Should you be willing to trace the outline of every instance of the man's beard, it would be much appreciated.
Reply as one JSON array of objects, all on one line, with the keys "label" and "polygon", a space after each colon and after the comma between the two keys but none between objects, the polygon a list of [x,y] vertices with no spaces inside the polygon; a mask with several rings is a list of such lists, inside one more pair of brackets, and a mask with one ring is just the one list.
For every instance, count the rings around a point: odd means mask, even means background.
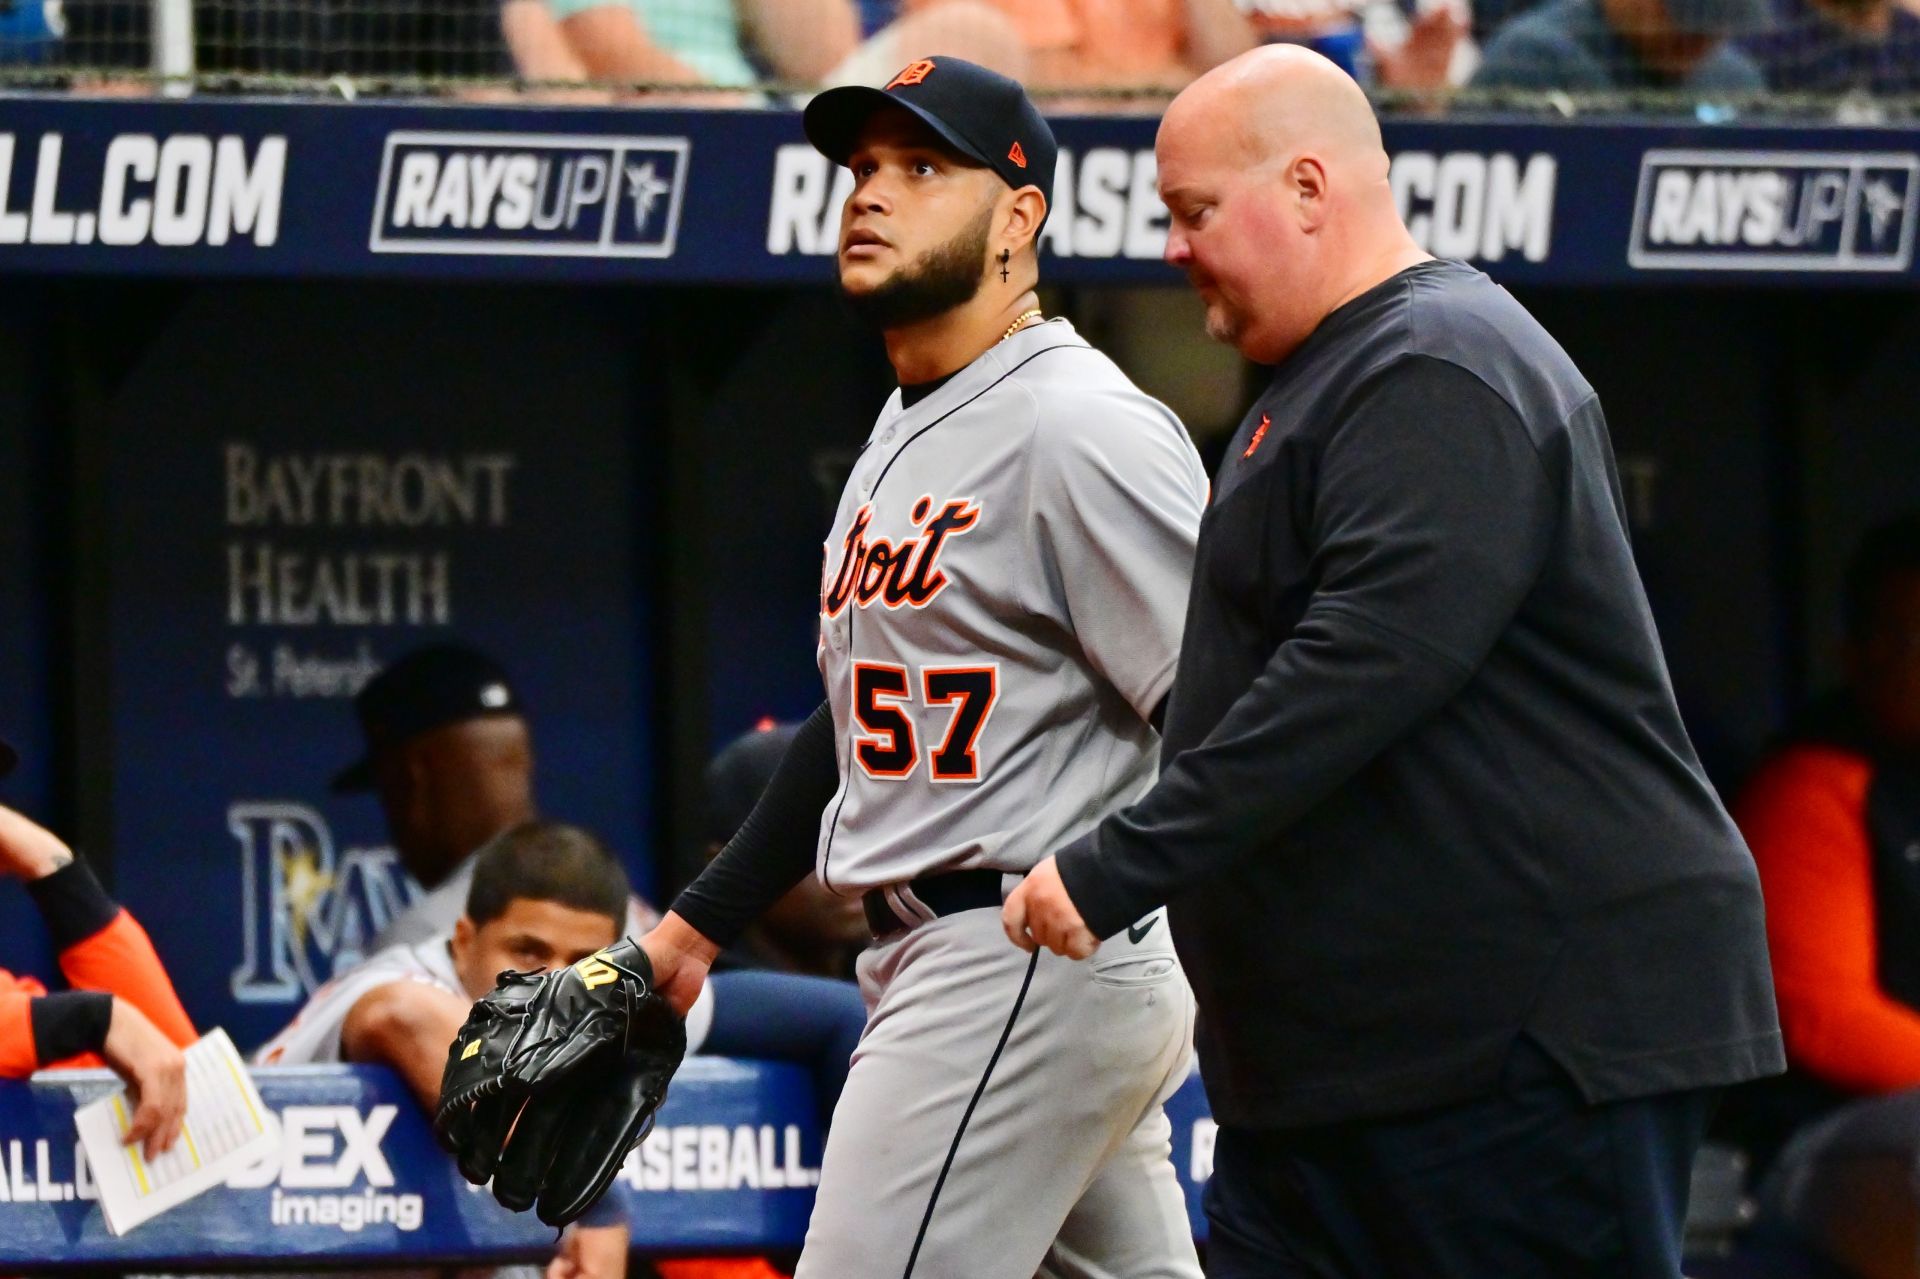
[{"label": "man's beard", "polygon": [[1244,327],[1244,316],[1226,299],[1217,282],[1191,266],[1186,272],[1189,284],[1194,290],[1204,308],[1204,328],[1207,335],[1213,341],[1230,346],[1235,345]]},{"label": "man's beard", "polygon": [[1215,342],[1231,346],[1237,343],[1243,327],[1239,316],[1221,302],[1208,308],[1204,324],[1207,335]]},{"label": "man's beard", "polygon": [[973,299],[981,288],[994,208],[990,204],[977,219],[945,244],[928,251],[869,291],[855,293],[841,286],[841,295],[855,315],[884,331],[898,329],[942,315]]}]

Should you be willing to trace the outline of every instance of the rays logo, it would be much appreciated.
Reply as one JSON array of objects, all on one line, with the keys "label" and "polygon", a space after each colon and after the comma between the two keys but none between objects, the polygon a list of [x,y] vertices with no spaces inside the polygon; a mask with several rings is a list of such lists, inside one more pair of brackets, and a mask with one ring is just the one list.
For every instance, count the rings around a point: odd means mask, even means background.
[{"label": "rays logo", "polygon": [[234,999],[242,1003],[293,1003],[301,1000],[330,978],[364,956],[373,938],[412,901],[415,889],[390,848],[350,848],[337,852],[331,831],[321,814],[306,805],[282,802],[240,802],[228,808],[228,828],[239,844],[243,888],[243,960],[229,978]]},{"label": "rays logo", "polygon": [[412,131],[390,133],[386,139],[370,244],[376,253],[669,258],[674,253],[690,151],[687,139],[674,138]]},{"label": "rays logo", "polygon": [[1910,153],[1727,152],[1653,150],[1643,155],[1629,263],[1640,269],[1905,272],[1911,264],[1920,184],[1920,156]]}]

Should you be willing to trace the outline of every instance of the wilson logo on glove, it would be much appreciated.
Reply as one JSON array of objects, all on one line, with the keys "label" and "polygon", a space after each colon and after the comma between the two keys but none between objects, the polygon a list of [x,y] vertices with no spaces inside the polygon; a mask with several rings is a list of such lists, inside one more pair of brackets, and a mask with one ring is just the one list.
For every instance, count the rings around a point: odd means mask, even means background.
[{"label": "wilson logo on glove", "polygon": [[619,972],[605,961],[605,952],[600,952],[578,962],[574,966],[586,988],[591,991],[615,981],[620,976]]}]

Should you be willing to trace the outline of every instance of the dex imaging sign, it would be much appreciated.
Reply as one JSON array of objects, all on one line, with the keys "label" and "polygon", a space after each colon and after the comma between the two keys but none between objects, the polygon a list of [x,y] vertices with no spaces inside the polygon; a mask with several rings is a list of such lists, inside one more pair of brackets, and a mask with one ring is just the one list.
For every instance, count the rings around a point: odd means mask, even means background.
[{"label": "dex imaging sign", "polygon": [[1920,156],[1910,153],[1852,153],[1652,150],[1643,155],[1628,263],[1638,269],[1903,272],[1911,265],[1920,182]]},{"label": "dex imaging sign", "polygon": [[685,138],[673,138],[417,131],[389,133],[385,144],[370,243],[375,253],[664,258],[674,254],[690,147]]}]

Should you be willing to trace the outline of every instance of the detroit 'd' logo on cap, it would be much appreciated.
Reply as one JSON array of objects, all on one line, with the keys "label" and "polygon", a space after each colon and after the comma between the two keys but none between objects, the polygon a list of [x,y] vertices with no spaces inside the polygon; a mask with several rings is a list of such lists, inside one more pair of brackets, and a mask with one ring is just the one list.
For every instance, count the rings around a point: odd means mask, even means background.
[{"label": "detroit 'd' logo on cap", "polygon": [[921,59],[912,63],[904,69],[884,87],[888,91],[900,87],[917,85],[923,82],[935,68],[935,62],[930,59]]}]

